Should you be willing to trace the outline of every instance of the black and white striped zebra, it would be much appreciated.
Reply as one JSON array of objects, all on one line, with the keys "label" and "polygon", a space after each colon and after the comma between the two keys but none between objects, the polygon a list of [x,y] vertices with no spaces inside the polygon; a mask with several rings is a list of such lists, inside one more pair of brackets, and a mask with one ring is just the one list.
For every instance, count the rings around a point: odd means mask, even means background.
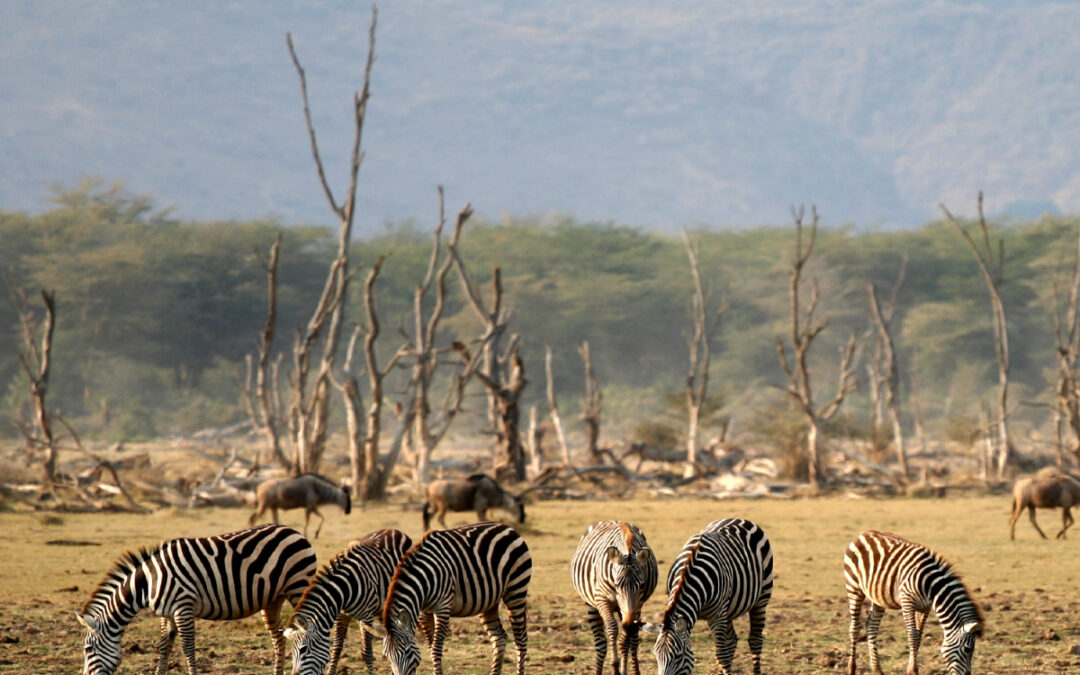
[{"label": "black and white striped zebra", "polygon": [[921,641],[923,627],[931,610],[936,614],[944,632],[941,650],[950,675],[966,675],[970,673],[976,638],[982,635],[984,620],[982,612],[949,562],[933,550],[890,533],[867,530],[851,542],[846,552],[844,566],[850,621],[850,650],[849,675],[856,673],[856,644],[862,606],[867,599],[871,602],[867,623],[867,638],[872,672],[881,673],[876,642],[884,609],[901,609],[908,634],[909,659],[907,673],[917,673],[917,652]]},{"label": "black and white striped zebra", "polygon": [[354,542],[319,569],[297,606],[285,631],[285,637],[292,643],[293,673],[301,675],[334,675],[350,622],[354,618],[364,624],[362,656],[369,672],[374,672],[374,657],[370,628],[374,619],[379,618],[396,565],[412,544],[411,538],[398,530],[384,529],[370,533],[361,540]]},{"label": "black and white striped zebra", "polygon": [[275,673],[280,674],[284,663],[285,640],[279,625],[281,605],[286,598],[295,606],[316,570],[316,555],[309,542],[295,530],[277,525],[268,525],[212,537],[175,539],[123,554],[76,617],[85,628],[83,675],[108,675],[115,671],[121,660],[121,638],[128,624],[141,609],[149,609],[162,618],[157,672],[162,675],[167,671],[168,655],[179,633],[189,675],[196,675],[194,628],[194,618],[216,620],[244,618],[260,611],[275,645]]},{"label": "black and white striped zebra", "polygon": [[501,673],[507,635],[499,619],[498,608],[500,600],[508,609],[517,655],[517,675],[524,674],[527,644],[527,590],[531,579],[532,557],[525,540],[510,527],[500,523],[484,522],[428,533],[404,555],[395,571],[383,611],[383,623],[385,627],[384,651],[395,675],[414,675],[420,663],[420,652],[414,637],[418,622],[430,645],[434,675],[442,675],[442,650],[451,617],[480,615],[493,647],[491,675]]},{"label": "black and white striped zebra", "polygon": [[770,542],[764,531],[753,522],[739,518],[729,518],[712,522],[688,540],[676,558],[667,579],[668,600],[662,623],[656,626],[646,625],[646,631],[658,633],[654,649],[660,675],[685,675],[692,672],[695,660],[691,645],[691,631],[697,619],[705,619],[713,633],[717,662],[721,673],[730,673],[737,640],[733,620],[749,612],[749,641],[754,675],[761,674],[761,657],[766,610],[773,588],[773,556]]},{"label": "black and white striped zebra", "polygon": [[612,652],[613,672],[618,675],[632,663],[633,673],[639,673],[638,652],[640,614],[643,604],[653,593],[658,581],[657,561],[642,531],[632,524],[620,521],[602,521],[589,527],[582,537],[571,561],[571,574],[574,588],[588,607],[588,621],[594,637],[596,675],[602,675],[608,649]]}]

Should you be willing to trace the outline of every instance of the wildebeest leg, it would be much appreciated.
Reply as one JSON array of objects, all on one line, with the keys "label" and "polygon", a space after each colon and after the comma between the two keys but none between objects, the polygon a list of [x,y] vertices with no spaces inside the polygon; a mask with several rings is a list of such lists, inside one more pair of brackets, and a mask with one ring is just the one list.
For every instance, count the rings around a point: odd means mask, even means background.
[{"label": "wildebeest leg", "polygon": [[260,503],[252,514],[249,519],[249,527],[253,527],[258,518],[260,518],[264,513],[267,507],[265,503]]},{"label": "wildebeest leg", "polygon": [[1010,530],[1010,539],[1015,540],[1015,526],[1018,519],[1023,511],[1023,505],[1014,499],[1013,506],[1013,512],[1009,522]]},{"label": "wildebeest leg", "polygon": [[[318,538],[323,524],[325,519],[316,507],[311,507],[306,513],[306,519],[309,518],[311,513],[313,513],[319,517],[320,521],[318,525],[315,533],[314,538]],[[307,525],[307,519],[305,522],[305,532]]]},{"label": "wildebeest leg", "polygon": [[1057,538],[1064,539],[1066,538],[1066,530],[1074,523],[1071,513],[1071,506],[1063,506],[1063,529],[1058,533]]},{"label": "wildebeest leg", "polygon": [[1029,511],[1029,515],[1031,522],[1034,527],[1038,532],[1043,539],[1047,539],[1045,534],[1038,525],[1036,521],[1035,511],[1035,507],[1033,504],[1028,506]]},{"label": "wildebeest leg", "polygon": [[272,519],[274,524],[279,524],[278,507],[271,507]]},{"label": "wildebeest leg", "polygon": [[445,521],[445,516],[447,512],[447,507],[445,503],[440,503],[437,510],[437,518],[439,522],[442,529],[448,529]]}]

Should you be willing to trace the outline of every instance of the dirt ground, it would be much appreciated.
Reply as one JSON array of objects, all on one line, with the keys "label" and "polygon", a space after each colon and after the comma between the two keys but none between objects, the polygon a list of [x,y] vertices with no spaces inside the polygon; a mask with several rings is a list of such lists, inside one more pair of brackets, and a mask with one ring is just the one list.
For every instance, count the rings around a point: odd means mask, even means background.
[{"label": "dirt ground", "polygon": [[[776,562],[776,586],[768,615],[763,667],[765,673],[842,673],[848,661],[847,611],[843,589],[842,556],[849,539],[866,528],[887,529],[937,548],[955,563],[987,615],[987,632],[976,649],[975,673],[1080,673],[1080,570],[1076,563],[1079,543],[1074,539],[1043,541],[1025,521],[1018,524],[1017,541],[1007,539],[1008,498],[858,500],[838,497],[803,500],[741,500],[655,499],[631,496],[619,501],[540,502],[528,505],[529,520],[521,529],[533,552],[534,574],[530,592],[529,673],[590,673],[593,647],[582,605],[573,592],[566,565],[583,530],[592,522],[610,517],[628,520],[642,527],[660,561],[662,578],[685,539],[714,518],[745,516],[761,524],[772,540]],[[74,616],[121,551],[178,536],[198,536],[237,529],[247,521],[246,509],[212,509],[195,511],[165,510],[146,516],[0,513],[0,588],[6,601],[0,605],[0,672],[25,673],[77,672],[81,665],[81,631]],[[258,618],[232,622],[198,622],[196,639],[200,673],[264,673],[272,671],[272,648]],[[349,517],[331,508],[316,549],[322,561],[364,533],[380,527],[398,527],[416,538],[421,532],[417,505],[399,503],[354,511]],[[445,648],[445,672],[461,675],[487,672],[491,651],[478,619],[457,619]],[[121,673],[153,673],[158,625],[154,617],[143,612],[126,631]],[[887,613],[883,625],[882,651],[886,672],[903,672],[907,643],[899,613]],[[941,632],[932,618],[919,656],[922,674],[946,673],[938,653]],[[694,628],[698,672],[715,672],[710,635],[703,623]],[[356,640],[347,643],[341,673],[363,673]],[[664,607],[662,587],[646,604],[645,619],[656,619]],[[736,652],[736,672],[750,673],[745,640]],[[650,644],[642,642],[642,672],[656,672]],[[1061,513],[1039,512],[1043,530],[1055,529]],[[178,647],[171,657],[171,672],[184,672]],[[302,527],[301,513],[288,512],[284,524]],[[868,671],[864,642],[858,649],[860,672]],[[465,513],[449,518],[450,526],[467,522]],[[376,672],[389,672],[388,664],[379,658]],[[420,672],[431,672],[427,650]],[[745,637],[745,618],[735,627]]]}]

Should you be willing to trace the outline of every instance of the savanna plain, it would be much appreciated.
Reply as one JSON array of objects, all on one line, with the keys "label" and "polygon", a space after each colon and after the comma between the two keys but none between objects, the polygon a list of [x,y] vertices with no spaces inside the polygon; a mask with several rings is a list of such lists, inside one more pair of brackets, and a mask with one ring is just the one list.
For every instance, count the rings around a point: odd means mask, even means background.
[{"label": "savanna plain", "polygon": [[[959,498],[870,500],[840,497],[788,500],[713,500],[632,496],[616,501],[544,501],[528,505],[528,522],[520,528],[535,558],[530,595],[529,673],[590,673],[594,656],[584,608],[569,581],[568,562],[586,525],[601,519],[624,519],[641,526],[660,562],[662,580],[686,538],[712,520],[736,515],[754,520],[766,530],[774,546],[776,583],[767,621],[763,668],[766,673],[842,673],[847,663],[847,608],[843,589],[842,558],[849,540],[863,529],[887,529],[937,549],[952,561],[986,612],[987,628],[974,656],[976,673],[1080,673],[1080,569],[1077,564],[1080,541],[1041,540],[1023,517],[1014,542],[1008,536],[1009,496]],[[193,511],[163,510],[151,515],[0,513],[0,593],[0,672],[23,673],[79,672],[82,633],[75,616],[121,551],[175,537],[201,536],[243,528],[249,512],[238,508]],[[264,673],[272,671],[272,646],[257,616],[236,622],[198,622],[196,637],[199,665],[203,673]],[[422,532],[417,504],[394,503],[354,510],[350,516],[325,506],[326,523],[315,545],[321,563],[358,536],[377,528],[396,527],[417,538]],[[460,675],[487,673],[491,650],[478,618],[454,619],[443,658],[446,672]],[[159,622],[145,611],[131,624],[124,638],[121,673],[153,673]],[[907,642],[899,614],[890,611],[883,622],[881,648],[886,672],[903,672]],[[946,673],[938,652],[941,630],[931,617],[919,656],[922,674]],[[700,622],[693,633],[698,672],[716,671],[708,627]],[[344,652],[341,673],[364,673],[355,627]],[[744,617],[735,624],[740,636],[735,672],[750,673]],[[660,587],[646,605],[645,618],[653,621],[663,612],[664,594]],[[644,640],[641,655],[643,673],[656,672],[650,641]],[[1056,532],[1061,512],[1042,511],[1039,516],[1044,530]],[[302,528],[302,512],[283,513],[283,524]],[[171,671],[184,672],[178,644],[171,657]],[[868,671],[864,641],[859,646],[860,673]],[[451,527],[468,521],[464,513],[447,516]],[[508,645],[505,672],[512,672],[513,648]],[[421,672],[430,672],[429,654],[424,649]],[[376,671],[389,673],[389,665],[380,657]]]}]

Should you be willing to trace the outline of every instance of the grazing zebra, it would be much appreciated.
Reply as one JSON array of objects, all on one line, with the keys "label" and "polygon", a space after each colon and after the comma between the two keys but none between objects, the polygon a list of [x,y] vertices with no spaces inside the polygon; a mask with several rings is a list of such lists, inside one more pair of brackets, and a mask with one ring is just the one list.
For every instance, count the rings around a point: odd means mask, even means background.
[{"label": "grazing zebra", "polygon": [[638,648],[641,607],[654,591],[658,581],[657,561],[643,533],[636,526],[620,521],[602,521],[589,527],[581,539],[571,561],[571,574],[575,590],[588,606],[588,620],[594,636],[596,675],[602,674],[609,645],[613,661],[613,672],[617,675],[626,670],[631,659],[634,673],[639,673]]},{"label": "grazing zebra", "polygon": [[767,604],[771,598],[773,583],[773,556],[770,542],[764,531],[753,522],[736,517],[712,522],[688,540],[676,558],[667,579],[668,600],[662,623],[657,625],[647,624],[643,630],[657,634],[654,652],[661,675],[685,675],[692,672],[695,660],[691,645],[691,631],[698,618],[706,620],[713,634],[719,672],[730,673],[737,640],[733,620],[749,612],[750,626],[748,640],[755,675],[761,674],[761,655]]},{"label": "grazing zebra", "polygon": [[[362,656],[369,672],[374,672],[374,657],[370,627],[373,619],[380,615],[396,565],[412,544],[411,538],[398,530],[382,529],[371,533],[361,540],[353,543],[327,563],[319,570],[297,605],[284,635],[292,644],[293,672],[302,675],[321,675],[324,671],[330,675],[335,674],[350,621],[354,618],[364,623]],[[333,634],[332,649],[330,642],[331,630]]]},{"label": "grazing zebra", "polygon": [[850,660],[847,673],[854,675],[856,671],[856,644],[862,606],[868,598],[871,606],[867,623],[867,638],[873,673],[881,673],[877,650],[877,639],[881,619],[885,609],[901,609],[907,630],[909,654],[907,674],[917,674],[917,653],[926,619],[932,609],[936,614],[944,632],[941,650],[947,664],[949,675],[966,675],[970,673],[976,638],[982,635],[984,618],[980,608],[972,599],[967,588],[948,562],[935,551],[887,532],[865,531],[849,545],[845,556],[844,567],[850,619]]},{"label": "grazing zebra", "polygon": [[152,548],[126,552],[107,575],[77,617],[86,630],[84,642],[84,675],[108,675],[115,671],[121,660],[120,642],[127,625],[141,609],[148,608],[162,618],[157,674],[165,675],[169,652],[179,632],[189,675],[196,675],[194,618],[217,620],[244,618],[260,610],[275,645],[275,674],[283,672],[285,642],[279,623],[281,606],[286,597],[295,607],[316,570],[316,556],[309,542],[293,529],[276,525],[264,526],[206,538],[172,539]]},{"label": "grazing zebra", "polygon": [[517,654],[517,675],[524,674],[527,643],[526,598],[532,570],[531,554],[523,538],[508,526],[500,523],[482,522],[428,533],[408,551],[397,565],[383,610],[384,650],[395,675],[414,675],[420,663],[420,652],[414,638],[418,621],[430,645],[434,675],[442,675],[442,650],[451,617],[480,615],[493,647],[490,675],[500,674],[507,635],[499,619],[498,608],[500,599],[508,610]]}]

